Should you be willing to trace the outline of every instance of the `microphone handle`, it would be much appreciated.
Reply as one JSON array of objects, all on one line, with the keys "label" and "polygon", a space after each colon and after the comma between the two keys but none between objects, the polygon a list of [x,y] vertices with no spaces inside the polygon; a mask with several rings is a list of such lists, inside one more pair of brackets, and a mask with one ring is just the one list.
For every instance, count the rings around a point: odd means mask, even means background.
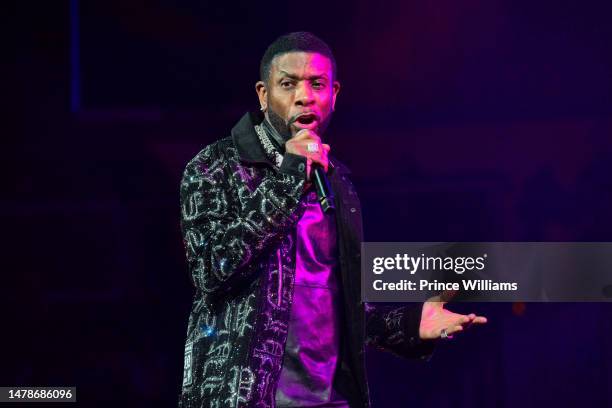
[{"label": "microphone handle", "polygon": [[329,182],[326,174],[321,166],[317,164],[313,164],[311,171],[311,177],[315,186],[316,191],[318,200],[322,210],[325,213],[335,210],[334,195]]}]

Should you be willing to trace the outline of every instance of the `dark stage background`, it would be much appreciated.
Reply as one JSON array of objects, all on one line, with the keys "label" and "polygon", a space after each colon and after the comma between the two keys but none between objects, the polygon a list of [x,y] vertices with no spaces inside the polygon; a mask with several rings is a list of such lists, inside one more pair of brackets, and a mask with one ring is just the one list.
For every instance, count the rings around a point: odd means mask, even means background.
[{"label": "dark stage background", "polygon": [[[178,182],[185,163],[209,142],[226,135],[245,110],[258,108],[254,90],[260,55],[275,37],[288,31],[311,30],[329,42],[337,56],[342,87],[328,139],[337,156],[353,169],[353,178],[362,199],[366,236],[370,241],[610,241],[612,197],[612,31],[610,2],[488,0],[299,2],[66,0],[22,2],[3,7],[5,35],[15,46],[5,48],[2,172],[8,186],[0,192],[3,235],[1,385],[77,385],[80,407],[175,407],[181,383],[185,329],[192,295],[179,230]],[[367,355],[374,407],[469,407],[612,406],[612,304],[457,304],[450,309],[485,313],[491,323],[440,345],[430,363],[401,360],[375,351]]]}]

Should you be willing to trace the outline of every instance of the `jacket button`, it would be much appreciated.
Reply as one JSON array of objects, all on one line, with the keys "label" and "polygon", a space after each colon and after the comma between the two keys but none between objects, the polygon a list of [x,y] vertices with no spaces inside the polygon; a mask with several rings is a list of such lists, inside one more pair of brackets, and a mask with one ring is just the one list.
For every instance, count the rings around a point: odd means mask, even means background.
[{"label": "jacket button", "polygon": [[353,208],[350,208],[350,212],[353,213],[355,213],[357,211],[355,207],[351,207]]},{"label": "jacket button", "polygon": [[301,172],[303,172],[305,169],[305,167],[304,163],[300,163],[298,166],[298,170]]}]

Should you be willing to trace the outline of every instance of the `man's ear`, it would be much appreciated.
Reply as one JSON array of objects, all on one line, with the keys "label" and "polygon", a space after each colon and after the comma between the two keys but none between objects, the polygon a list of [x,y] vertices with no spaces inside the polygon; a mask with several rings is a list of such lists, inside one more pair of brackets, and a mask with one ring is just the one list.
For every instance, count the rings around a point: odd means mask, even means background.
[{"label": "man's ear", "polygon": [[334,111],[335,110],[336,98],[340,90],[340,84],[338,81],[334,81],[333,86],[332,107],[332,111]]},{"label": "man's ear", "polygon": [[260,108],[264,113],[267,109],[267,89],[265,83],[262,81],[258,81],[255,85],[255,89],[258,96],[260,105]]}]

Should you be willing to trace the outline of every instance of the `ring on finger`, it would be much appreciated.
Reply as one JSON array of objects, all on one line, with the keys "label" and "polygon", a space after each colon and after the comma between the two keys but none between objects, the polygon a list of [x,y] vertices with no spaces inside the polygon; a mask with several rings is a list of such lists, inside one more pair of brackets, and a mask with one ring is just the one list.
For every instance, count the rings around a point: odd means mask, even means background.
[{"label": "ring on finger", "polygon": [[319,144],[317,143],[312,142],[307,144],[307,151],[313,153],[319,152]]},{"label": "ring on finger", "polygon": [[451,335],[449,335],[446,328],[444,328],[441,330],[440,337],[442,339],[451,339],[454,337]]}]

